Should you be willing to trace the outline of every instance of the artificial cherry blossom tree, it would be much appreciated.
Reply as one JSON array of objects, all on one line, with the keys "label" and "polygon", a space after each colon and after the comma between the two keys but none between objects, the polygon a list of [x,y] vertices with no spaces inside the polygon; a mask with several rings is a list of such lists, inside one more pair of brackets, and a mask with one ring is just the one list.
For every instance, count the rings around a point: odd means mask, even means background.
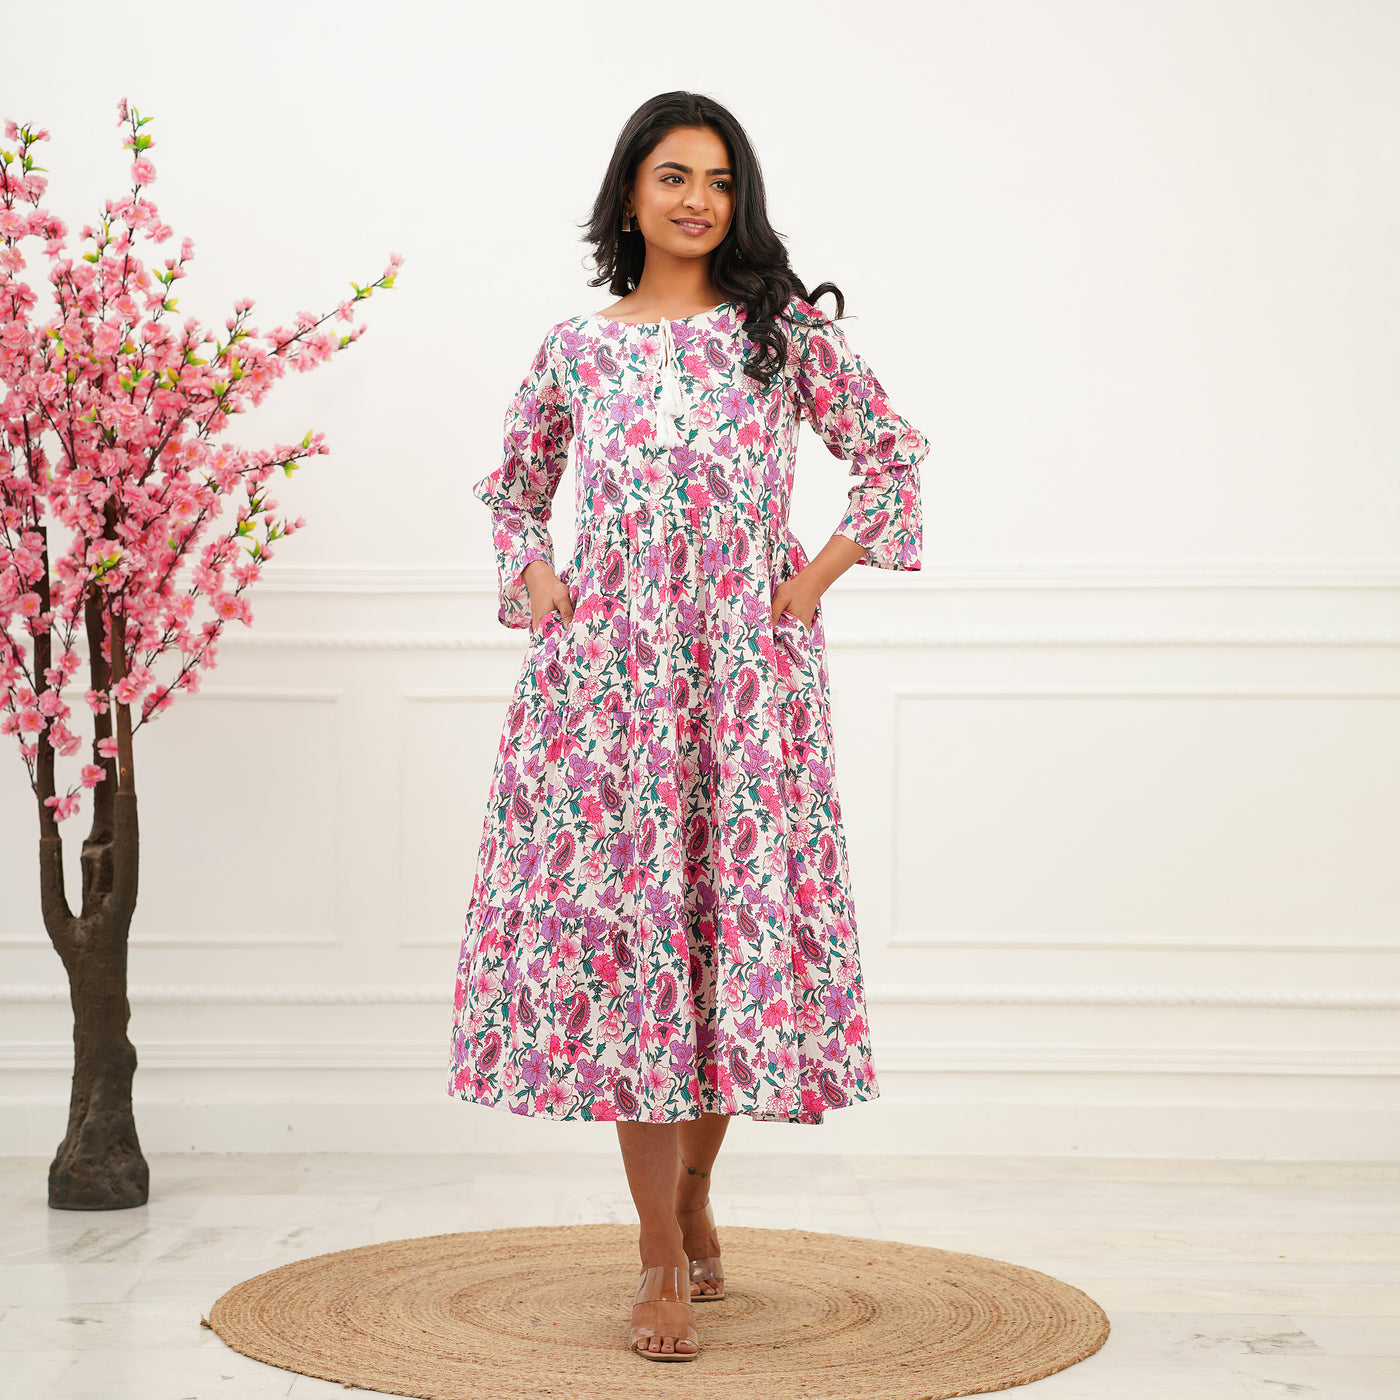
[{"label": "artificial cherry blossom tree", "polygon": [[[340,331],[328,323],[353,321],[355,304],[394,282],[400,258],[334,310],[262,333],[250,323],[252,301],[239,300],[220,335],[177,313],[177,289],[194,254],[189,238],[157,266],[138,257],[138,244],[164,244],[172,235],[146,192],[155,178],[146,119],[122,100],[118,118],[133,158],[130,195],[107,203],[99,220],[81,230],[82,255],[69,257],[66,225],[41,206],[47,181],[34,153],[48,132],[8,121],[0,161],[0,720],[0,732],[15,735],[37,801],[41,914],[70,981],[75,1055],[68,1128],[49,1171],[50,1206],[101,1210],[139,1205],[148,1199],[149,1173],[136,1134],[130,1095],[137,1056],[128,1036],[127,945],[138,885],[138,834],[134,736],[214,667],[222,628],[253,620],[247,595],[277,542],[305,524],[280,512],[268,478],[328,449],[312,431],[298,443],[251,451],[224,440],[230,417],[259,401],[286,370],[311,370],[360,337],[363,325]],[[81,852],[81,906],[75,914],[65,889],[61,823],[78,811],[85,791],[92,795],[92,822]],[[37,243],[49,262],[45,305],[25,278],[26,251]],[[69,696],[91,713],[93,732],[85,759]],[[74,760],[75,777],[60,783],[60,760]]]}]

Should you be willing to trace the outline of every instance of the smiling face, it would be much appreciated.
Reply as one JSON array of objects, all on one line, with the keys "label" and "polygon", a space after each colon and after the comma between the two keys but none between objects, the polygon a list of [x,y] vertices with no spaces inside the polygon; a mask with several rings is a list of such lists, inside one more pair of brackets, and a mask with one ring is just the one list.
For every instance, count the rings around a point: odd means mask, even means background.
[{"label": "smiling face", "polygon": [[723,139],[710,128],[685,127],[672,130],[638,165],[632,186],[623,196],[623,212],[632,214],[648,245],[685,258],[708,256],[725,238],[733,216],[734,184],[729,154]]}]

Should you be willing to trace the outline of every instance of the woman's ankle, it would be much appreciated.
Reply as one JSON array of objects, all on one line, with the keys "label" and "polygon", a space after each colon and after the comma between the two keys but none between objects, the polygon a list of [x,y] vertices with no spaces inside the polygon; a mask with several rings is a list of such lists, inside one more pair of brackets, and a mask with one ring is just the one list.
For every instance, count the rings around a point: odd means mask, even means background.
[{"label": "woman's ankle", "polygon": [[702,1210],[709,1198],[711,1181],[709,1169],[703,1172],[686,1169],[683,1163],[677,1179],[675,1202],[676,1211],[695,1211]]},{"label": "woman's ankle", "polygon": [[642,1268],[648,1268],[660,1265],[676,1265],[685,1266],[687,1257],[684,1249],[682,1233],[676,1221],[672,1220],[669,1226],[659,1224],[650,1228],[643,1227],[639,1236],[639,1252]]}]

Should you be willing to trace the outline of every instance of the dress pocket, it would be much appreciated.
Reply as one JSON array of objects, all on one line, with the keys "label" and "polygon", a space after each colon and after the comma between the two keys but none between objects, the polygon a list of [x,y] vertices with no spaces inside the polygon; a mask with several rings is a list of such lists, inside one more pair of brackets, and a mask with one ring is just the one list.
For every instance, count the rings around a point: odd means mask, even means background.
[{"label": "dress pocket", "polygon": [[812,631],[792,613],[783,610],[779,615],[774,627],[774,641],[779,657],[779,669],[782,674],[790,676],[794,685],[801,684],[810,664],[813,640]]},{"label": "dress pocket", "polygon": [[[557,608],[544,615],[538,626],[530,629],[530,642],[526,652],[525,665],[533,679],[535,691],[541,706],[550,711],[562,710],[567,701],[569,676],[571,660],[567,643],[574,623],[565,623]],[[567,569],[560,576],[567,586]]]}]

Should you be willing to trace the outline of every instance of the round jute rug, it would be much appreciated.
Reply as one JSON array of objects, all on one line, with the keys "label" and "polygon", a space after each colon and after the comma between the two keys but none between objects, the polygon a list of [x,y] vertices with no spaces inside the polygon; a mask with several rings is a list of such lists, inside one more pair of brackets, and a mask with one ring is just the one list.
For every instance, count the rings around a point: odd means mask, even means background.
[{"label": "round jute rug", "polygon": [[1044,1273],[985,1257],[918,1246],[796,1230],[722,1227],[727,1298],[693,1308],[701,1351],[692,1363],[656,1363],[628,1353],[627,1336],[638,1268],[635,1227],[599,1224],[493,1230],[403,1239],[315,1256],[258,1275],[232,1287],[214,1303],[207,1322],[231,1348],[274,1366],[370,1390],[430,1400],[652,1400],[714,1400],[716,1392],[781,1400],[939,1400],[1017,1387],[1069,1366],[1102,1347],[1110,1329],[1105,1313],[1087,1294]]}]

